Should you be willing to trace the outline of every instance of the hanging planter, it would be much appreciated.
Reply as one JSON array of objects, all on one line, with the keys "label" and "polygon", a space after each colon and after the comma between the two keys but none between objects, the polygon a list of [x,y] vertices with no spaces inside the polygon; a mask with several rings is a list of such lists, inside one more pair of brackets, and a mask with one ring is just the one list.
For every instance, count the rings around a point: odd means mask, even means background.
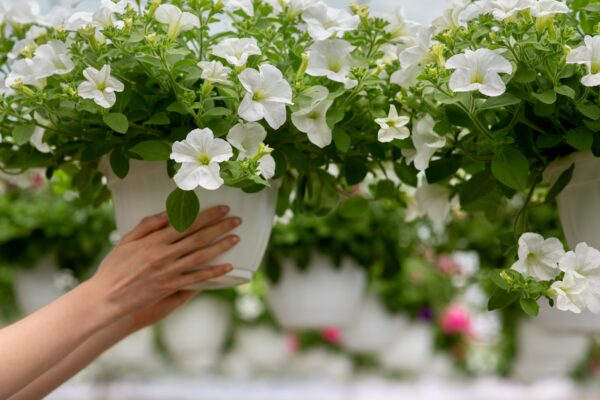
[{"label": "hanging planter", "polygon": [[99,365],[108,375],[112,375],[117,372],[119,376],[131,374],[143,374],[152,372],[160,369],[162,364],[155,347],[155,333],[153,327],[147,327],[129,336],[106,352],[98,360]]},{"label": "hanging planter", "polygon": [[165,346],[180,368],[191,373],[197,373],[216,366],[220,358],[231,323],[231,312],[229,304],[223,300],[207,296],[204,296],[191,302],[166,319],[162,325],[162,335]]},{"label": "hanging planter", "polygon": [[389,348],[397,335],[401,333],[401,329],[402,323],[400,319],[393,316],[385,307],[379,298],[371,293],[364,298],[359,306],[355,311],[351,322],[342,327],[341,343],[344,347],[353,352],[360,353],[377,353],[382,352]]},{"label": "hanging planter", "polygon": [[64,294],[66,292],[57,286],[57,278],[60,272],[56,262],[52,255],[47,255],[39,261],[37,265],[31,269],[14,269],[14,290],[17,304],[22,313],[28,315],[49,304]]},{"label": "hanging planter", "polygon": [[320,329],[332,326],[340,326],[348,324],[351,320],[363,297],[366,283],[366,273],[354,262],[347,258],[343,260],[340,267],[336,267],[330,258],[317,254],[313,254],[308,268],[303,271],[288,260],[283,263],[280,281],[276,284],[269,284],[267,296],[268,303],[276,319],[283,328],[290,330]]},{"label": "hanging planter", "polygon": [[[277,189],[274,185],[257,193],[246,193],[238,189],[224,186],[214,191],[210,191],[198,188],[196,192],[201,199],[201,205],[203,209],[222,204],[228,205],[231,209],[230,214],[241,218],[244,222],[235,232],[241,239],[238,245],[224,255],[211,261],[211,265],[230,263],[235,269],[225,276],[214,279],[192,287],[197,290],[226,288],[249,282],[258,268],[265,252],[271,232],[277,198]],[[167,197],[176,187],[174,181],[167,175],[166,163],[131,160],[129,173],[125,179],[117,178],[109,167],[105,169],[108,179],[108,186],[112,192],[117,226],[120,234],[125,234],[137,224],[144,217],[164,211]]]},{"label": "hanging planter", "polygon": [[560,214],[560,218],[564,233],[570,247],[574,249],[578,243],[584,242],[595,248],[600,248],[600,214],[599,210],[600,204],[600,159],[593,155],[591,151],[573,153],[568,156],[554,162],[547,167],[544,174],[546,179],[553,183],[557,181],[562,173],[574,165],[573,175],[570,181],[557,197],[557,201]]},{"label": "hanging planter", "polygon": [[592,313],[588,310],[584,310],[578,314],[562,311],[550,307],[544,300],[540,305],[540,311],[537,320],[540,326],[552,332],[562,333],[595,334],[600,332],[600,316]]},{"label": "hanging planter", "polygon": [[434,335],[430,325],[423,323],[407,323],[402,329],[401,333],[397,335],[395,339],[391,345],[379,354],[378,359],[384,368],[391,371],[417,376],[427,373],[435,357],[434,346]]},{"label": "hanging planter", "polygon": [[[547,330],[542,322],[541,313],[540,318],[521,322],[518,334],[518,355],[513,368],[514,377],[527,381],[556,378],[566,378],[585,357],[590,345],[589,337],[580,333],[559,333]],[[568,321],[559,321],[559,324]],[[562,313],[566,315],[571,313]],[[551,309],[547,310],[556,311]]]}]

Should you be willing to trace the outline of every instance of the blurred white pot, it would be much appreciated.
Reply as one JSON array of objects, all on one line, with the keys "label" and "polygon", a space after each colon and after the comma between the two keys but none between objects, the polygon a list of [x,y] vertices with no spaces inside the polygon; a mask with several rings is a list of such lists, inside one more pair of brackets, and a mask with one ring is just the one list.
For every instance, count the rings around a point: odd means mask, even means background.
[{"label": "blurred white pot", "polygon": [[399,333],[402,325],[401,319],[389,313],[379,298],[372,294],[368,294],[363,300],[359,307],[354,314],[352,321],[348,324],[342,327],[341,336],[341,340],[344,347],[351,351],[358,353],[377,353],[387,350]]},{"label": "blurred white pot", "polygon": [[321,255],[313,254],[308,271],[302,271],[290,261],[284,263],[280,282],[275,285],[269,285],[267,295],[268,303],[275,317],[282,327],[288,330],[319,329],[334,326],[341,326],[350,322],[363,297],[366,284],[366,273],[350,259],[344,259],[340,267],[336,268],[331,259]]},{"label": "blurred white pot", "polygon": [[353,369],[353,364],[348,355],[334,352],[325,348],[318,347],[296,353],[291,361],[290,366],[290,371],[292,375],[302,378],[332,380],[343,380],[348,378],[352,375]]},{"label": "blurred white pot", "polygon": [[[202,209],[207,209],[213,206],[224,204],[230,207],[230,215],[242,218],[243,223],[235,232],[241,239],[240,243],[226,254],[211,261],[210,265],[229,263],[233,265],[235,269],[225,276],[214,279],[194,287],[196,289],[216,289],[236,286],[250,281],[261,263],[271,233],[277,198],[277,185],[257,193],[248,195],[241,190],[224,186],[214,191],[196,189]],[[112,193],[118,232],[123,235],[137,225],[142,218],[164,211],[167,197],[176,187],[175,183],[167,174],[165,162],[154,162],[130,160],[130,172],[124,180],[119,179],[106,164],[101,168],[107,177],[109,187]]]},{"label": "blurred white pot", "polygon": [[235,335],[234,348],[226,357],[223,364],[224,373],[243,378],[253,376],[264,374],[272,374],[280,372],[289,360],[291,356],[291,350],[285,335],[277,332],[271,328],[266,326],[259,326],[255,327],[246,327],[239,330]]},{"label": "blurred white pot", "polygon": [[407,322],[390,347],[386,349],[379,354],[378,358],[382,365],[388,370],[417,376],[426,374],[435,357],[434,346],[434,336],[430,325],[420,322],[409,323]]},{"label": "blurred white pot", "polygon": [[208,296],[200,296],[167,318],[162,324],[162,331],[164,344],[179,366],[188,373],[198,373],[208,368],[215,367],[221,354],[230,327],[231,317],[231,312],[229,304],[223,300]]},{"label": "blurred white pot", "polygon": [[540,302],[540,312],[536,319],[538,324],[548,330],[559,333],[569,333],[592,334],[600,332],[600,315],[593,314],[588,309],[579,314],[566,311],[561,311],[555,308],[550,307],[545,300]]},{"label": "blurred white pot", "polygon": [[569,374],[586,355],[591,341],[587,336],[580,334],[558,333],[549,331],[539,324],[537,319],[522,321],[518,333],[518,351],[513,370],[513,376],[521,380],[530,381],[552,378],[566,378]]},{"label": "blurred white pot", "polygon": [[152,326],[141,330],[128,337],[114,346],[102,355],[99,359],[99,364],[110,373],[114,371],[119,371],[125,374],[130,373],[136,373],[153,371],[159,368],[161,364],[155,349],[154,332]]},{"label": "blurred white pot", "polygon": [[551,163],[544,173],[544,177],[553,184],[567,168],[575,164],[573,176],[570,182],[558,196],[557,199],[562,227],[570,247],[574,249],[578,243],[584,242],[600,250],[600,158],[596,158],[590,151],[577,152]]},{"label": "blurred white pot", "polygon": [[30,314],[52,302],[64,294],[66,292],[57,286],[57,278],[59,273],[59,269],[55,261],[53,256],[49,255],[42,259],[33,269],[14,269],[14,289],[17,303],[21,311],[26,315]]}]

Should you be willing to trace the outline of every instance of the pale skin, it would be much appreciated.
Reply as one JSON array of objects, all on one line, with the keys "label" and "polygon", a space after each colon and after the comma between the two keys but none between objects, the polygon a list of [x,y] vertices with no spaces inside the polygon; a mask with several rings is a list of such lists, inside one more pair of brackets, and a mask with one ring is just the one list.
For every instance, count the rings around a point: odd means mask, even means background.
[{"label": "pale skin", "polygon": [[183,288],[226,274],[233,269],[231,265],[219,265],[199,270],[196,266],[209,264],[214,259],[239,243],[239,236],[228,234],[242,222],[239,218],[227,217],[229,208],[220,206],[202,212],[192,226],[185,233],[178,233],[169,225],[166,215],[162,214],[146,218],[119,242],[104,260],[93,277],[48,306],[12,325],[0,330],[0,399],[30,399],[43,398],[94,360],[105,351],[129,335],[162,319],[191,298],[195,293]]}]

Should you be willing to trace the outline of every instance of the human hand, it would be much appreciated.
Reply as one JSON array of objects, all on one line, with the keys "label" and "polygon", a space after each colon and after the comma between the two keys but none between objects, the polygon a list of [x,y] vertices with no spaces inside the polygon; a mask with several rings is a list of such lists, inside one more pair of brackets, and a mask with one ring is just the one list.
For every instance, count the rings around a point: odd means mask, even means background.
[{"label": "human hand", "polygon": [[[222,236],[239,226],[241,219],[226,217],[229,211],[229,207],[221,206],[202,211],[193,225],[183,233],[177,232],[168,224],[168,217],[164,214],[147,217],[122,239],[103,261],[97,273],[86,283],[89,287],[90,293],[95,293],[101,301],[105,303],[112,319],[117,319],[140,310],[157,304],[175,294],[188,286],[212,279],[232,271],[232,265],[221,265],[198,270],[198,265],[204,265],[233,247],[239,242],[239,237],[235,235]],[[170,301],[176,301],[181,296],[185,299],[187,295],[177,295]],[[164,307],[174,304],[167,300]]]},{"label": "human hand", "polygon": [[177,309],[185,304],[196,295],[199,293],[197,291],[187,290],[182,290],[171,295],[150,306],[142,308],[125,317],[123,321],[125,331],[127,335],[131,334],[137,331],[161,321]]}]

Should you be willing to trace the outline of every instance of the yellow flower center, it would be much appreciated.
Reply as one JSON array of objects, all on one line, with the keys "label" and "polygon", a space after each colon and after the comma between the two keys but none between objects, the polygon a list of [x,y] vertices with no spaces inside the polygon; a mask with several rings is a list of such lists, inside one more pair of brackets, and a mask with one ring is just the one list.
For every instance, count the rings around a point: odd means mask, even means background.
[{"label": "yellow flower center", "polygon": [[316,111],[311,111],[307,116],[307,118],[314,120],[316,120],[320,118],[320,113]]},{"label": "yellow flower center", "polygon": [[205,153],[201,153],[197,158],[198,163],[202,165],[209,165],[211,160],[211,158],[209,154]]},{"label": "yellow flower center", "polygon": [[592,74],[596,74],[600,73],[600,60],[593,60],[590,69],[590,73]]},{"label": "yellow flower center", "polygon": [[330,70],[336,73],[338,73],[341,71],[342,67],[341,63],[340,62],[336,60],[333,60],[329,62],[328,67]]},{"label": "yellow flower center", "polygon": [[253,100],[255,101],[259,101],[264,100],[267,96],[264,90],[258,89],[260,90],[256,90],[253,95]]},{"label": "yellow flower center", "polygon": [[539,258],[537,254],[533,253],[529,253],[527,256],[526,262],[529,264],[535,264],[539,262]]}]

